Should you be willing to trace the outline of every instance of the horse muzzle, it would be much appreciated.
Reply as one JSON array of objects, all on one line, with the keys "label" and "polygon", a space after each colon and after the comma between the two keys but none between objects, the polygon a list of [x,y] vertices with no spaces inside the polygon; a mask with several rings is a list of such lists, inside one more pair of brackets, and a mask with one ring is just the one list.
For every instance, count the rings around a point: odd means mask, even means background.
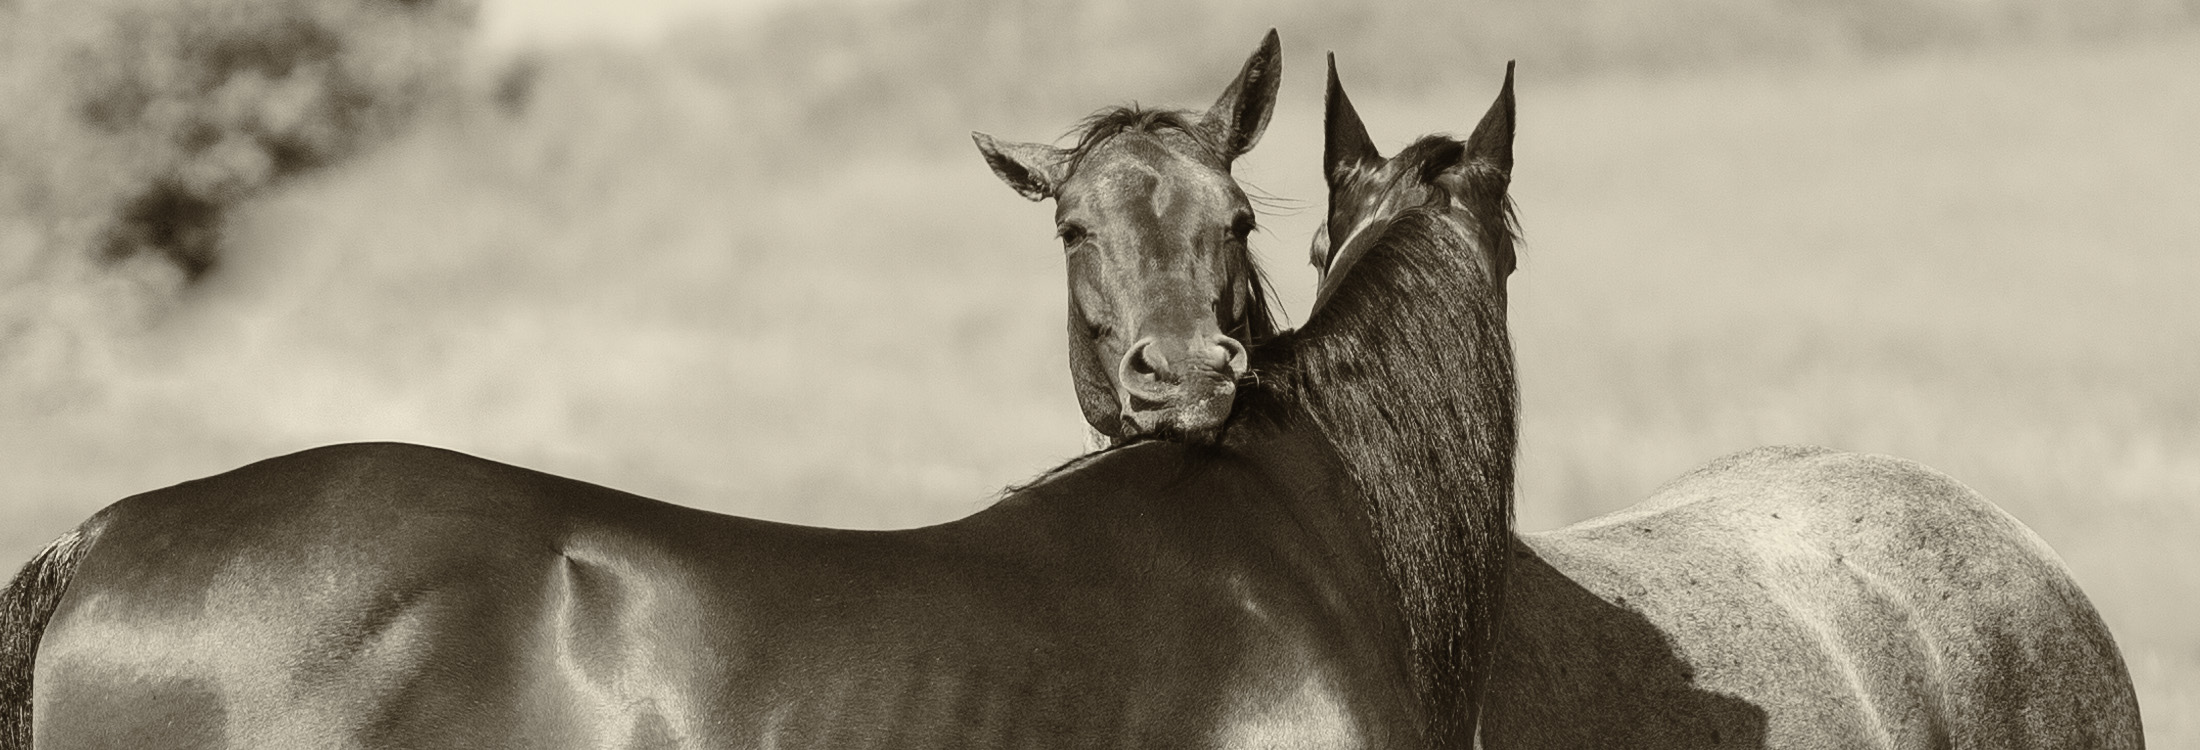
[{"label": "horse muzzle", "polygon": [[1121,402],[1123,438],[1149,437],[1208,445],[1219,440],[1234,403],[1237,380],[1247,372],[1248,358],[1244,345],[1225,335],[1213,334],[1202,337],[1172,340],[1152,338],[1141,339],[1128,350],[1119,363],[1117,374],[1118,396]]}]

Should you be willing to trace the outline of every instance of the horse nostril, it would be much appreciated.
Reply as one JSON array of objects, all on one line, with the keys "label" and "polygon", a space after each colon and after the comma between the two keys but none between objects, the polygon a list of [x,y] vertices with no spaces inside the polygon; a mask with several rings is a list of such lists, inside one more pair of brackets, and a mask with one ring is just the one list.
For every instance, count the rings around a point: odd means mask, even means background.
[{"label": "horse nostril", "polygon": [[1122,367],[1125,374],[1143,380],[1161,380],[1168,371],[1168,361],[1158,347],[1152,346],[1154,340],[1149,338],[1137,341],[1125,355],[1122,362]]},{"label": "horse nostril", "polygon": [[1243,344],[1228,336],[1216,335],[1211,339],[1207,353],[1210,365],[1217,371],[1226,373],[1232,379],[1244,375],[1248,368],[1248,354]]}]

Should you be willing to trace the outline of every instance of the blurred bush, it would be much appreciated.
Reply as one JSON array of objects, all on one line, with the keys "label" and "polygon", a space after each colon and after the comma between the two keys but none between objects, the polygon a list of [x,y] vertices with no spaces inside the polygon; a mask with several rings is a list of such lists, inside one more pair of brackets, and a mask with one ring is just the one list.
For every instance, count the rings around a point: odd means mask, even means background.
[{"label": "blurred bush", "polygon": [[[163,257],[191,277],[216,263],[221,210],[280,179],[339,160],[403,122],[435,85],[448,78],[472,9],[471,3],[407,0],[29,0],[0,7],[0,52],[11,115],[0,119],[0,163],[6,176],[8,219],[31,224],[54,245],[45,252],[84,253],[112,262],[146,253]],[[12,268],[26,251],[11,244]]]},{"label": "blurred bush", "polygon": [[18,398],[66,397],[67,376],[84,368],[86,330],[134,325],[173,299],[176,291],[220,263],[223,216],[229,209],[285,179],[340,161],[391,133],[455,78],[457,58],[475,10],[471,0],[16,0],[0,6],[0,175],[0,376],[31,374],[31,378],[5,377]]}]

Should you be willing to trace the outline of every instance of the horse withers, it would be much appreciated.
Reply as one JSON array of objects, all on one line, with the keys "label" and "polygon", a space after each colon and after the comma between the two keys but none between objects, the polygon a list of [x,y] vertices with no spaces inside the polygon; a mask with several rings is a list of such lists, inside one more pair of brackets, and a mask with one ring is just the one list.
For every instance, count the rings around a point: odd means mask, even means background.
[{"label": "horse withers", "polygon": [[1007,184],[1029,200],[1056,200],[1055,224],[1069,270],[1070,366],[1081,409],[1100,446],[1146,436],[1212,444],[1219,436],[1230,413],[1238,381],[1249,369],[1248,347],[1274,332],[1261,285],[1248,254],[1247,239],[1257,222],[1248,197],[1231,175],[1230,164],[1257,144],[1271,116],[1282,69],[1278,40],[1272,30],[1223,93],[1206,112],[1118,107],[1096,113],[1081,124],[1073,147],[999,141],[981,132],[972,135],[990,168]]},{"label": "horse withers", "polygon": [[[2138,748],[2144,740],[2132,684],[2112,637],[2063,564],[2032,531],[1955,480],[1912,461],[1807,447],[1772,447],[1726,456],[1675,480],[1636,506],[1561,529],[1520,535],[1507,578],[1479,739],[1485,748]],[[1483,210],[1511,153],[1463,160],[1487,130],[1512,128],[1511,66],[1500,99],[1464,145],[1443,136],[1424,137],[1387,160],[1377,154],[1337,77],[1331,58],[1324,167],[1331,186],[1330,215],[1310,254],[1325,276],[1321,297],[1332,297],[1360,259],[1428,243],[1426,237],[1396,230],[1408,220],[1456,234],[1457,247],[1492,268],[1512,269],[1510,218]],[[1477,290],[1463,288],[1411,301],[1413,305],[1465,304]]]}]

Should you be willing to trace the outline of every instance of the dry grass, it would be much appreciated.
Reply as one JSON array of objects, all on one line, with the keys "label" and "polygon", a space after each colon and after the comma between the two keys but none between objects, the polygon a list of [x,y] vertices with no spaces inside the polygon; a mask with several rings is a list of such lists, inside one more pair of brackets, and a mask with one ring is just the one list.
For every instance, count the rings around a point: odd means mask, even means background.
[{"label": "dry grass", "polygon": [[[1077,451],[1081,435],[1061,355],[1062,284],[1045,208],[1015,198],[959,142],[912,157],[856,156],[799,179],[770,177],[739,126],[760,117],[698,67],[625,75],[615,54],[598,63],[556,62],[535,80],[525,115],[462,107],[363,160],[298,181],[232,216],[230,260],[156,327],[80,348],[61,384],[0,409],[0,560],[15,560],[115,497],[337,439],[403,439],[440,444],[711,509],[799,522],[876,527],[943,521],[981,506],[991,493]],[[2187,73],[2200,41],[2189,35],[2117,45],[1989,51],[1788,69],[1548,82],[1524,59],[1517,185],[1530,241],[1513,296],[1527,405],[1521,508],[1525,527],[1551,527],[1632,502],[1662,481],[1725,451],[1771,442],[1808,442],[1908,456],[1951,473],[2009,509],[2063,554],[2116,631],[2135,674],[2155,747],[2200,747],[2200,552],[2200,346],[2200,212],[2200,92]],[[1318,56],[1295,46],[1276,125],[1240,174],[1276,195],[1318,202]],[[1369,96],[1361,108],[1386,147],[1429,129],[1466,130],[1496,88],[1493,67],[1416,98]],[[1271,216],[1258,243],[1295,314],[1308,302],[1303,253],[1317,210]],[[1016,138],[1045,138],[1083,112],[1075,109],[965,124]]]}]

